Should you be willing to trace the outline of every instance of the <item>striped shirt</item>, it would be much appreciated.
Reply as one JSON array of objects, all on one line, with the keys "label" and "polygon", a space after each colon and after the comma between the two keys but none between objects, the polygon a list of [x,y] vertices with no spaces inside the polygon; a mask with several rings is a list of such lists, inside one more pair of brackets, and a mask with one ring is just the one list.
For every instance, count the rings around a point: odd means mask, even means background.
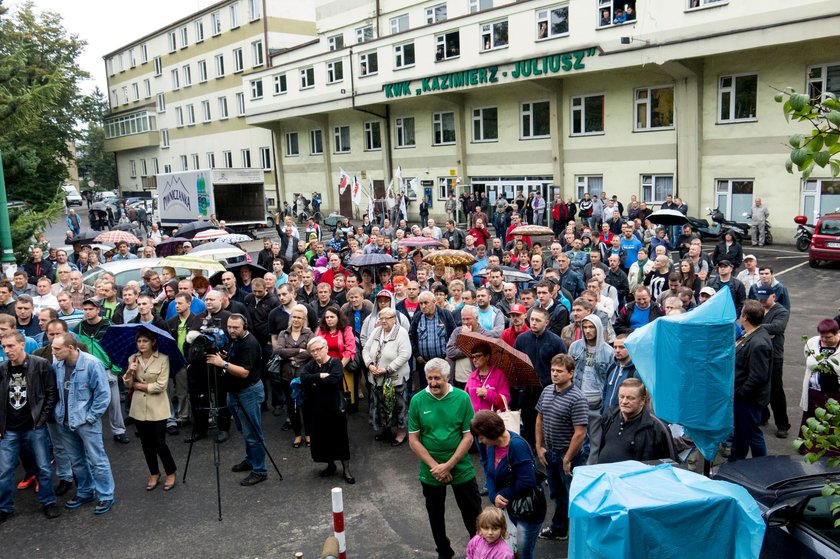
[{"label": "striped shirt", "polygon": [[543,415],[543,426],[544,446],[548,449],[554,451],[565,451],[570,446],[575,426],[588,425],[588,415],[589,405],[582,391],[573,385],[563,391],[557,391],[552,383],[543,389],[535,409]]}]

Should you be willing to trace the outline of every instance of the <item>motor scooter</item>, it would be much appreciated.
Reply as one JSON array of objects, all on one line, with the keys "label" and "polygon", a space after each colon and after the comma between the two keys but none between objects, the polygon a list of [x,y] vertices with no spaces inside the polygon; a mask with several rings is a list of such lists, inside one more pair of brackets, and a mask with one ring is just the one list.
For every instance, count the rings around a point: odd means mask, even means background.
[{"label": "motor scooter", "polygon": [[[768,245],[773,243],[773,238],[771,229],[772,227],[769,220],[765,220],[765,225],[764,223],[765,231],[765,239],[764,244]],[[746,212],[741,214],[742,216],[749,219],[751,214]],[[747,232],[751,226],[748,224],[743,224],[747,226]]]},{"label": "motor scooter", "polygon": [[809,248],[815,229],[815,225],[807,223],[807,217],[803,215],[799,215],[794,218],[794,220],[798,225],[797,230],[794,236],[796,249],[802,252],[807,252]]},{"label": "motor scooter", "polygon": [[701,240],[719,240],[726,231],[731,231],[740,238],[745,237],[749,228],[748,224],[733,222],[735,221],[726,220],[722,212],[718,208],[712,209],[707,207],[707,215],[711,217],[712,221],[711,226],[707,220],[702,218],[687,217],[688,222],[691,226],[693,230],[701,236]]}]

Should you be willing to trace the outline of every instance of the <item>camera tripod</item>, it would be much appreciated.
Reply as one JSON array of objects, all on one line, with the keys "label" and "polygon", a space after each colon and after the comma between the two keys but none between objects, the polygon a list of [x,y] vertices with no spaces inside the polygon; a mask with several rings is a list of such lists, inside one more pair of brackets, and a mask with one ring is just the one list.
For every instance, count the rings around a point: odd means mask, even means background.
[{"label": "camera tripod", "polygon": [[[207,395],[208,407],[196,409],[208,412],[208,425],[211,421],[218,429],[218,417],[221,410],[228,408],[227,404],[219,406],[217,399],[219,384],[218,366],[206,365],[207,385]],[[223,520],[221,494],[220,471],[221,462],[220,453],[220,443],[217,437],[213,437],[213,461],[215,469],[218,515],[219,522]],[[284,480],[276,463],[267,448],[263,436],[260,436],[260,443],[276,472],[280,481]],[[191,436],[182,482],[186,484],[189,465],[193,448],[195,437]],[[256,433],[256,427],[247,413],[242,414],[252,430]],[[230,393],[240,408],[243,408],[237,393]],[[193,436],[195,425],[193,424]]]}]

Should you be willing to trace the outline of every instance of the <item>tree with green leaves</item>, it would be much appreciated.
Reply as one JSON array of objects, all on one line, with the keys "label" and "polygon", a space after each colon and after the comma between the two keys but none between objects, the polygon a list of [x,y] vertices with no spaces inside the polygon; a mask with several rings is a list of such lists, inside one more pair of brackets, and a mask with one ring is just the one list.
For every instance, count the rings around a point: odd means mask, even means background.
[{"label": "tree with green leaves", "polygon": [[788,172],[792,173],[795,166],[805,181],[809,178],[816,167],[829,168],[832,177],[840,176],[840,159],[836,158],[840,150],[840,102],[835,94],[828,92],[824,93],[821,98],[812,99],[809,95],[798,92],[791,87],[775,95],[775,101],[783,104],[783,112],[788,121],[808,122],[813,126],[809,133],[799,133],[792,135],[789,139],[791,151],[785,165]]},{"label": "tree with green leaves", "polygon": [[77,146],[77,165],[82,185],[92,180],[97,185],[107,185],[116,184],[116,166],[113,154],[105,151],[105,143],[104,118],[109,109],[108,100],[98,87],[86,99],[89,118],[82,142]]},{"label": "tree with green leaves", "polygon": [[62,206],[60,186],[68,175],[67,162],[72,156],[70,146],[78,137],[77,124],[86,118],[87,106],[79,89],[79,81],[89,77],[76,63],[85,43],[64,28],[59,15],[48,11],[36,13],[31,1],[10,11],[0,8],[0,144],[8,199],[24,200],[30,204],[31,211],[16,218],[12,224],[12,233],[15,252],[19,259],[27,252],[30,238],[44,229],[46,220],[53,219]]}]

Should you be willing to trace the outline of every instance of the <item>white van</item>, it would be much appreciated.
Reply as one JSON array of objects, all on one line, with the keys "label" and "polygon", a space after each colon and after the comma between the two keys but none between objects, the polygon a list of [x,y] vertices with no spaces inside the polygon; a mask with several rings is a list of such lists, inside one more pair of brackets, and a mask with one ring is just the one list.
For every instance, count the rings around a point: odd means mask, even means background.
[{"label": "white van", "polygon": [[72,184],[63,184],[61,187],[65,194],[65,203],[68,207],[71,206],[83,206],[83,200],[80,194]]}]

